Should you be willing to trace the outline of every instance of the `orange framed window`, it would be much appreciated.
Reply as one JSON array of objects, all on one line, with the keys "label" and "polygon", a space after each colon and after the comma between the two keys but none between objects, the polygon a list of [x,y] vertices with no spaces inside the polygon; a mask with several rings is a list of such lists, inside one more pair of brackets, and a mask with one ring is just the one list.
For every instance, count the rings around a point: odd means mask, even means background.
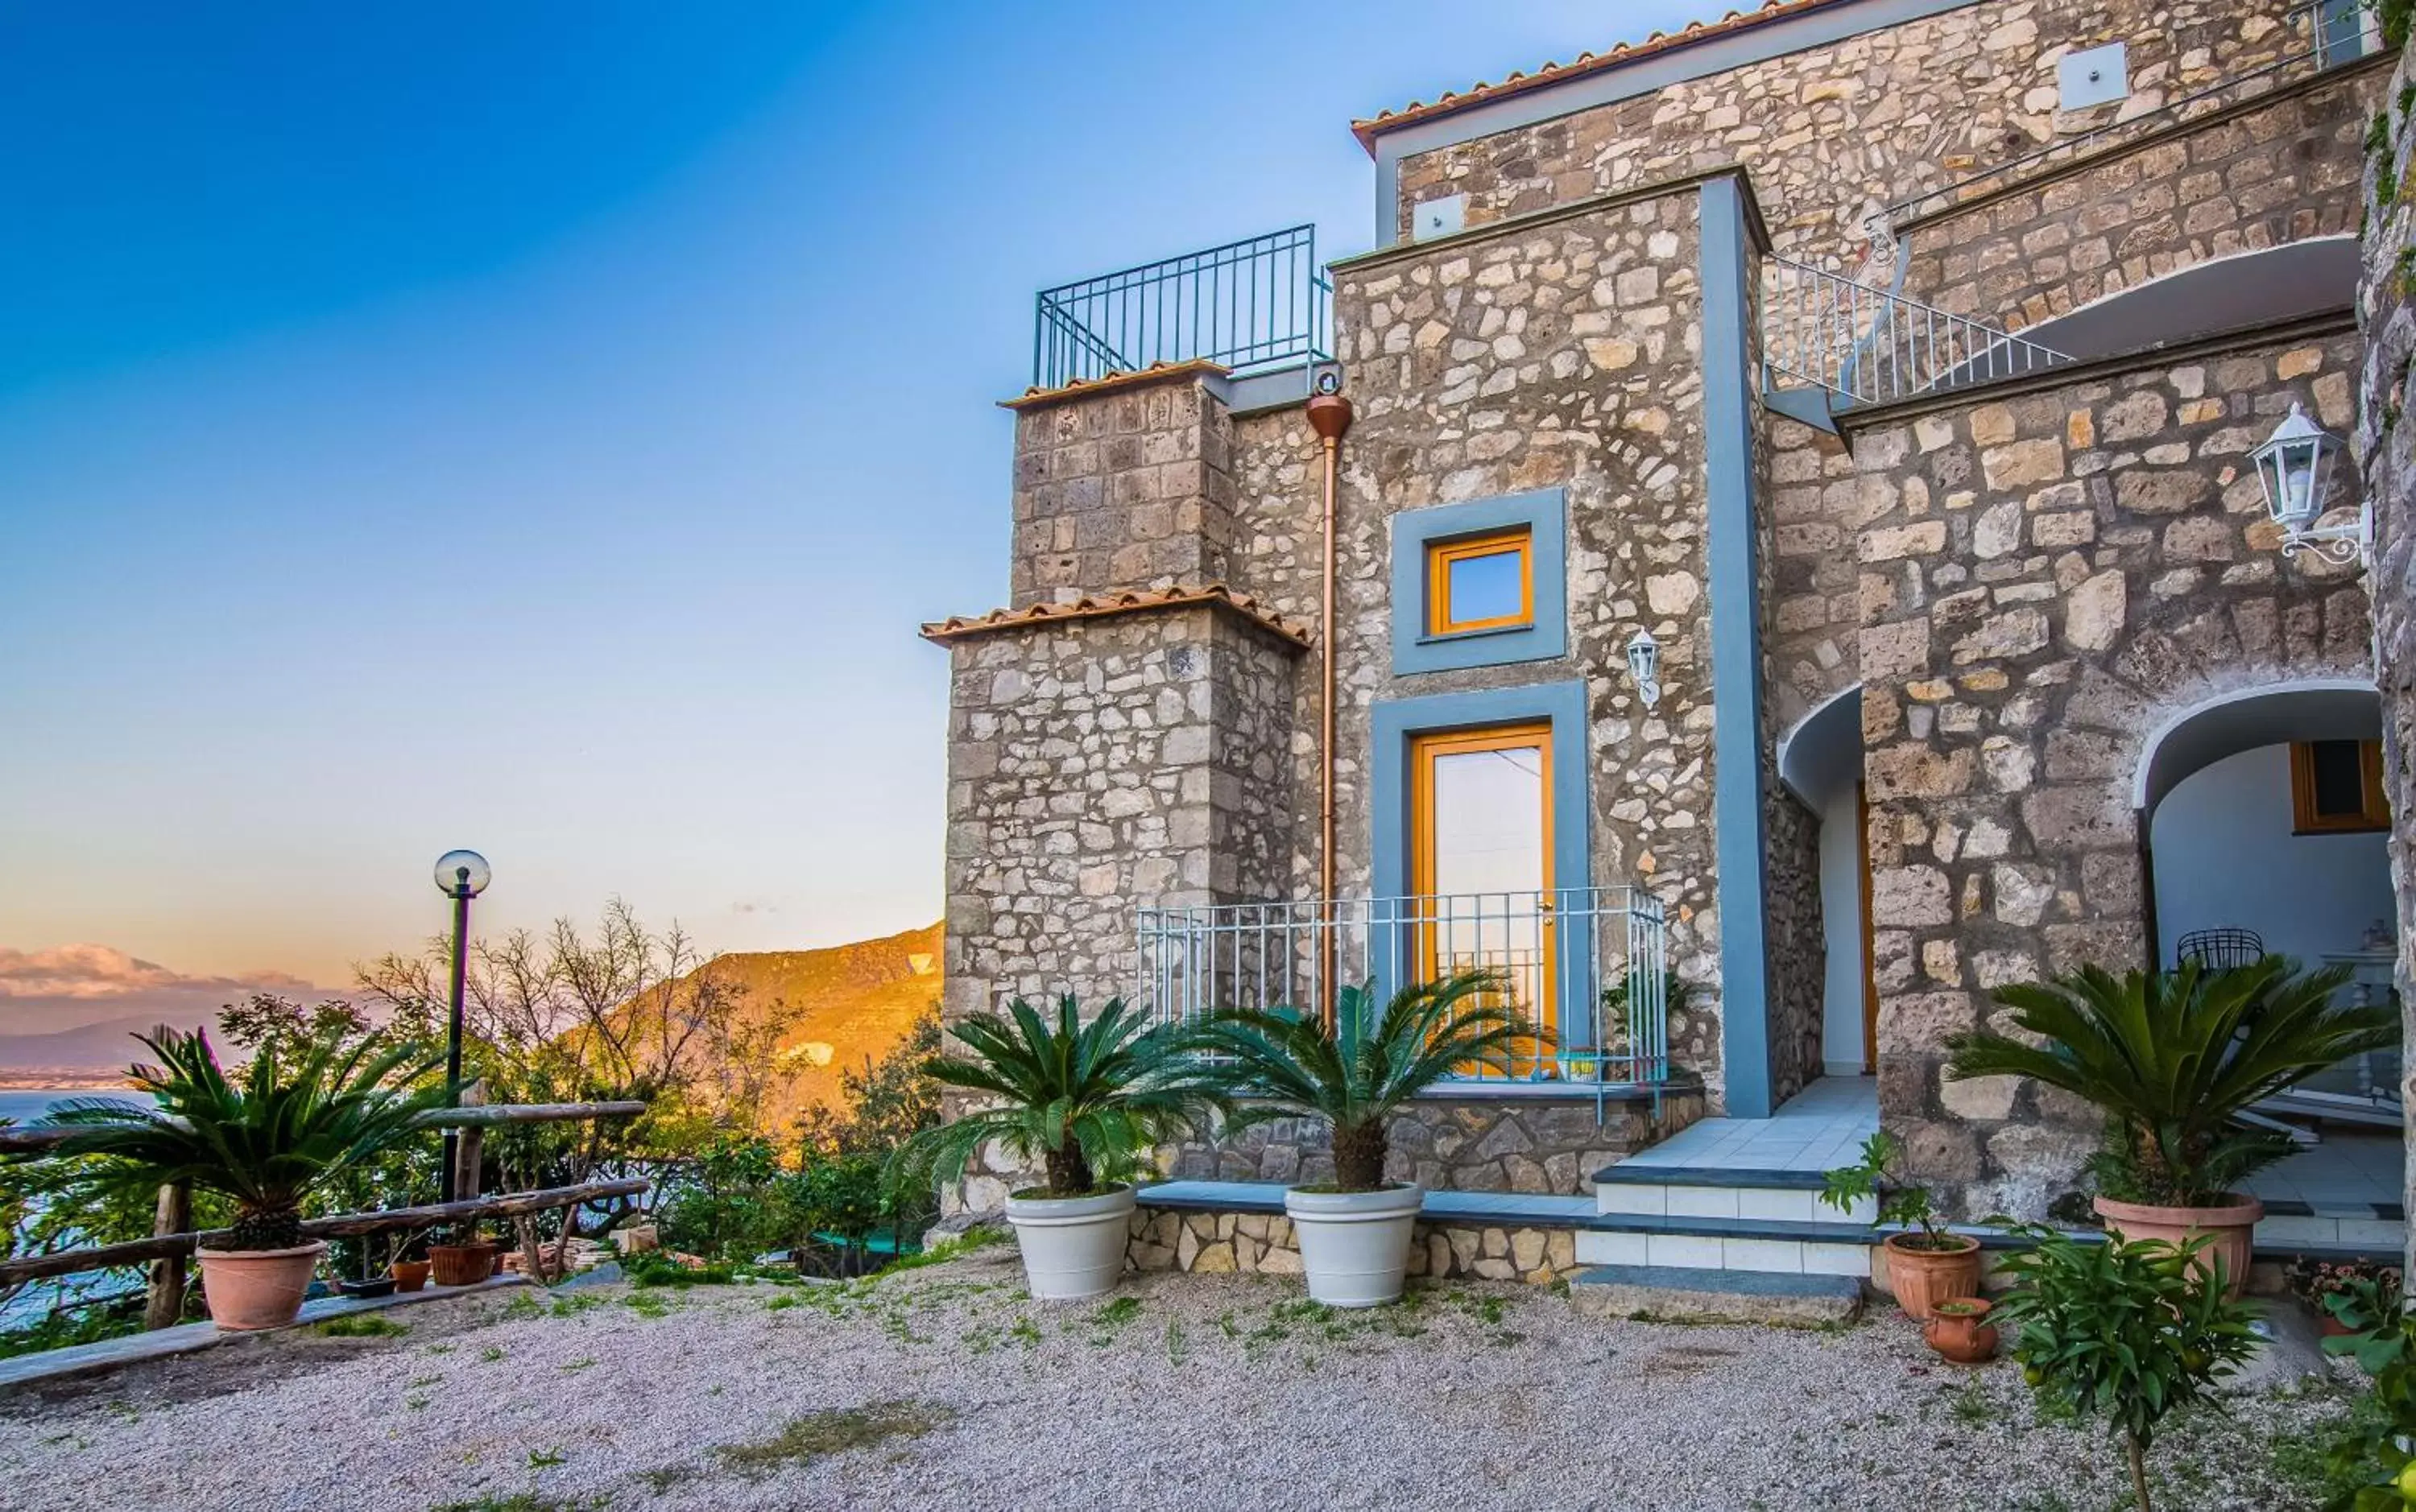
[{"label": "orange framed window", "polygon": [[2302,834],[2362,832],[2390,830],[2391,820],[2383,788],[2381,746],[2378,741],[2296,741],[2289,746],[2294,832]]},{"label": "orange framed window", "polygon": [[1437,636],[1528,626],[1533,623],[1534,608],[1532,531],[1522,527],[1484,535],[1433,543],[1427,546],[1427,634]]},{"label": "orange framed window", "polygon": [[[1553,841],[1551,726],[1534,723],[1412,737],[1411,751],[1412,886],[1417,896],[1418,962],[1427,981],[1472,970],[1491,970],[1502,979],[1510,1000],[1525,1015],[1547,1025],[1554,1023]],[[1540,1047],[1526,1044],[1513,1055],[1537,1056]]]}]

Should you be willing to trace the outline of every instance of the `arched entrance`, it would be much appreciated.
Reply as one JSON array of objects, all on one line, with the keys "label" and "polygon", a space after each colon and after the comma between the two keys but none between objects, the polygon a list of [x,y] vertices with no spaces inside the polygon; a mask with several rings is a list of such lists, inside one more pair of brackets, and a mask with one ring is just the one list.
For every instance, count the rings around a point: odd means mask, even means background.
[{"label": "arched entrance", "polygon": [[1867,816],[1865,795],[1861,687],[1858,683],[1831,696],[1778,742],[1778,776],[1819,819],[1819,880],[1826,961],[1822,995],[1821,1063],[1826,1076],[1875,1074],[1877,996],[1872,980],[1871,940],[1868,928],[1870,876],[1865,834]]},{"label": "arched entrance", "polygon": [[[2138,814],[2149,948],[2160,967],[2192,956],[2218,966],[2266,954],[2290,956],[2304,966],[2344,966],[2355,973],[2349,990],[2384,1002],[2393,995],[2394,903],[2388,859],[2389,817],[2379,803],[2380,701],[2371,681],[2323,678],[2248,687],[2191,706],[2157,726],[2143,745],[2131,797]],[[2318,1224],[2375,1220],[2400,1201],[2400,1057],[2393,1054],[2360,1057],[2320,1074],[2259,1111],[2297,1132],[2306,1149],[2251,1184],[2277,1211]]]}]

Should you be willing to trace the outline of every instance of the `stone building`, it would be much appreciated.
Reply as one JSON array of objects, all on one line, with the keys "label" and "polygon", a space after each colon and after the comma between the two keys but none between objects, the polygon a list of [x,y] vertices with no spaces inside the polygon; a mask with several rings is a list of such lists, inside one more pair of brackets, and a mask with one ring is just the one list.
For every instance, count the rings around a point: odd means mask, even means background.
[{"label": "stone building", "polygon": [[[1990,988],[2092,962],[2119,969],[2240,947],[2349,960],[2387,989],[2395,916],[2379,784],[2406,798],[2399,738],[2386,760],[2363,568],[2283,538],[2251,457],[2295,408],[2390,468],[2409,338],[2399,244],[2362,254],[2366,195],[2405,112],[2373,22],[2341,0],[1779,0],[1757,9],[1356,122],[1377,182],[1374,249],[1321,264],[1306,227],[1041,294],[1034,380],[1016,412],[1009,604],[924,627],[951,655],[946,1013],[958,1017],[1019,996],[1138,997],[1170,1018],[1237,1001],[1329,1008],[1336,985],[1487,966],[1548,1037],[1435,1099],[1395,1132],[1397,1173],[1440,1191],[1507,1190],[1580,1202],[1592,1218],[1571,1243],[1475,1226],[1435,1237],[1434,1267],[1534,1275],[1589,1260],[1850,1272],[1867,1257],[1811,1206],[1804,1177],[1882,1121],[1964,1215],[2040,1215],[2075,1186],[2095,1127],[2040,1087],[1942,1081],[1942,1042],[1987,1018]],[[1161,1263],[1281,1252],[1281,1221],[1205,1185],[1313,1175],[1321,1155],[1306,1130],[1169,1152],[1185,1182],[1136,1245]],[[2396,1165],[2387,1201],[2275,1190],[2267,1243],[2397,1247]],[[2337,1149],[2398,1116],[2397,1062],[2344,1069],[2307,1096]],[[2393,352],[2385,370],[2359,331],[2360,274]],[[2356,520],[2359,480],[2342,465],[2327,525]],[[974,1175],[961,1200],[991,1205],[1011,1173]]]}]

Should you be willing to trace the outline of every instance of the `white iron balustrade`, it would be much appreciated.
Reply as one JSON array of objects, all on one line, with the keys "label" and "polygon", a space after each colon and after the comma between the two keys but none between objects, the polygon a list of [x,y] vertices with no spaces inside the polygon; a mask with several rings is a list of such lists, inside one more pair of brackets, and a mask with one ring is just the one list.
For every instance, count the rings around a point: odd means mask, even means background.
[{"label": "white iron balustrade", "polygon": [[1503,1056],[1462,1069],[1462,1079],[1484,1082],[1567,1083],[1594,1093],[1620,1086],[1658,1086],[1669,1078],[1665,906],[1640,888],[1610,888],[1141,908],[1138,944],[1151,1005],[1159,1023],[1195,1023],[1224,1008],[1321,1010],[1343,985],[1374,984],[1373,1014],[1398,987],[1472,970],[1491,971],[1502,981],[1502,996],[1522,1020],[1552,1033],[1518,1042]]}]

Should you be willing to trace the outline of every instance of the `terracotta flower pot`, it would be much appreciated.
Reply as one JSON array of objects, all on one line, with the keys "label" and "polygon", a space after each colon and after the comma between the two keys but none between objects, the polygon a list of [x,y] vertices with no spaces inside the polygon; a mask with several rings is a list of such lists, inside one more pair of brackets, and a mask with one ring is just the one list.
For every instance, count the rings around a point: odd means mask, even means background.
[{"label": "terracotta flower pot", "polygon": [[432,1281],[439,1286],[465,1286],[485,1280],[491,1273],[495,1253],[494,1246],[482,1243],[458,1245],[430,1245],[429,1252]]},{"label": "terracotta flower pot", "polygon": [[2127,1241],[2161,1240],[2177,1246],[2189,1239],[2204,1235],[2213,1241],[2197,1256],[2197,1266],[2202,1271],[2219,1261],[2225,1280],[2226,1296],[2236,1298],[2242,1295],[2251,1264],[2254,1228],[2265,1214],[2260,1200],[2235,1195],[2230,1205],[2195,1207],[2170,1207],[2127,1203],[2101,1196],[2094,1200],[2094,1210],[2106,1220],[2109,1231]]},{"label": "terracotta flower pot", "polygon": [[204,1295],[214,1323],[223,1331],[248,1331],[281,1327],[293,1323],[300,1310],[317,1265],[328,1248],[325,1241],[314,1241],[299,1247],[256,1251],[198,1250]]},{"label": "terracotta flower pot", "polygon": [[1883,1241],[1890,1288],[1907,1317],[1925,1322],[1933,1315],[1937,1304],[1952,1299],[1976,1297],[1980,1291],[1981,1260],[1978,1241],[1967,1235],[1948,1235],[1954,1248],[1942,1250],[1927,1248],[1920,1235],[1892,1234]]},{"label": "terracotta flower pot", "polygon": [[1986,1321],[1993,1304],[1980,1297],[1951,1298],[1938,1302],[1923,1328],[1925,1340],[1942,1357],[1954,1363],[1971,1365],[1983,1364],[1994,1356],[1999,1345],[1999,1330]]},{"label": "terracotta flower pot", "polygon": [[390,1265],[389,1270],[395,1281],[395,1290],[400,1293],[415,1293],[421,1291],[430,1280],[431,1263],[426,1260],[416,1261],[397,1261]]}]

